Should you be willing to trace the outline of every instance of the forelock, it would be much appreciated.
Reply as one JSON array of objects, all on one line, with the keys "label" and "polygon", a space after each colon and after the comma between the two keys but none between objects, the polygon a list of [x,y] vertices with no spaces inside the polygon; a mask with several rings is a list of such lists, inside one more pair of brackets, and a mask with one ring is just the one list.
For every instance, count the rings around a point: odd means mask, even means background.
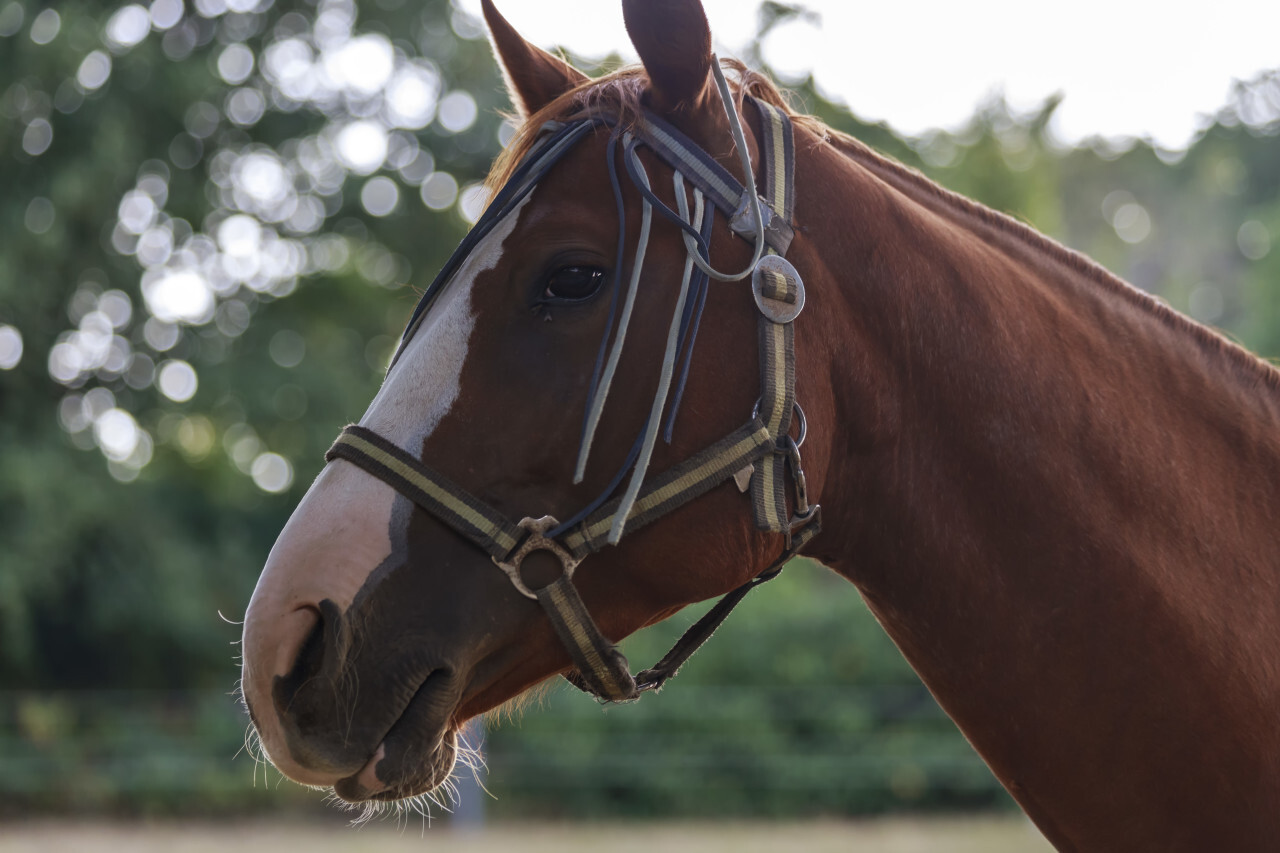
[{"label": "forelock", "polygon": [[[508,180],[534,146],[544,125],[552,121],[564,122],[605,117],[611,124],[625,129],[636,124],[644,113],[643,97],[649,81],[643,66],[631,65],[587,81],[568,91],[522,121],[512,140],[495,161],[485,182],[490,200]],[[739,61],[730,59],[721,63],[732,75],[731,86],[740,109],[744,97],[749,95],[783,109],[793,120],[812,126],[821,126],[820,120],[795,112],[780,89],[767,77],[749,69]]]}]

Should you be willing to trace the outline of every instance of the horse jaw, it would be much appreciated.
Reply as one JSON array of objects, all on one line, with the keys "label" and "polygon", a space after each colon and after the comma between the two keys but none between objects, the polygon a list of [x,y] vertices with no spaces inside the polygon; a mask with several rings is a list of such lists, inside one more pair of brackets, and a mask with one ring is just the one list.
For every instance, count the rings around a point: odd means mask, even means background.
[{"label": "horse jaw", "polygon": [[[384,482],[343,461],[325,466],[294,512],[271,550],[250,602],[244,623],[242,685],[245,702],[267,758],[286,776],[303,784],[329,786],[350,774],[334,768],[309,766],[291,753],[272,696],[273,683],[290,671],[319,619],[319,602],[328,600],[345,613],[362,589],[378,580],[379,570],[405,559],[404,530],[408,513],[407,501]],[[455,276],[399,358],[360,423],[415,453],[454,406],[460,392],[460,379],[475,321],[470,295],[477,276],[500,263],[502,249],[531,193],[504,219],[476,249]]]}]

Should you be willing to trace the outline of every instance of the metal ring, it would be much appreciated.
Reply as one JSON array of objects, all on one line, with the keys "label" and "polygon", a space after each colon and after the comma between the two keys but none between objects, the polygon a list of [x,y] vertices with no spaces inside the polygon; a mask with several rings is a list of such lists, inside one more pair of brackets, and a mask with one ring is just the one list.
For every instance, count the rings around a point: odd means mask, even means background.
[{"label": "metal ring", "polygon": [[[803,409],[796,400],[793,404],[793,410],[798,417],[799,429],[799,437],[795,440],[796,448],[802,446],[807,436],[807,419]],[[758,397],[753,407],[751,416],[752,420],[756,419],[759,415],[762,402],[762,397]]]},{"label": "metal ring", "polygon": [[526,597],[534,600],[538,600],[538,595],[525,584],[520,574],[520,568],[524,558],[534,551],[543,550],[550,552],[560,560],[564,577],[571,578],[582,558],[576,558],[555,540],[546,537],[545,533],[559,524],[553,516],[548,515],[537,519],[526,517],[521,520],[517,526],[530,532],[513,554],[504,561],[500,561],[495,557],[491,558],[496,566],[502,569],[517,590]]}]

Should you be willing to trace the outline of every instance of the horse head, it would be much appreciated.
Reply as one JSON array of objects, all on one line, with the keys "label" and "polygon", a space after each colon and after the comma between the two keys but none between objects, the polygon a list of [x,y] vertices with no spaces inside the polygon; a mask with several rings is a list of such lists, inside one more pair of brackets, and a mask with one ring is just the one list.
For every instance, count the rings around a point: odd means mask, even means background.
[{"label": "horse head", "polygon": [[[804,298],[798,274],[780,257],[792,237],[786,192],[761,163],[790,164],[788,115],[771,85],[745,70],[732,93],[713,54],[707,21],[697,0],[625,1],[626,24],[644,65],[593,80],[522,39],[486,0],[485,14],[522,126],[494,169],[490,208],[419,304],[380,390],[357,426],[346,430],[272,549],[249,606],[244,629],[243,695],[267,756],[285,775],[301,783],[329,787],[346,801],[395,800],[431,790],[447,779],[455,762],[459,726],[560,672],[607,699],[633,699],[639,690],[611,643],[688,605],[745,586],[817,529],[816,523],[793,535],[793,518],[816,520],[797,478],[791,324]],[[773,210],[750,190],[758,181],[778,194]],[[783,318],[763,321],[761,305],[777,307]],[[803,257],[802,237],[788,257]],[[821,464],[809,473],[815,492]]]}]

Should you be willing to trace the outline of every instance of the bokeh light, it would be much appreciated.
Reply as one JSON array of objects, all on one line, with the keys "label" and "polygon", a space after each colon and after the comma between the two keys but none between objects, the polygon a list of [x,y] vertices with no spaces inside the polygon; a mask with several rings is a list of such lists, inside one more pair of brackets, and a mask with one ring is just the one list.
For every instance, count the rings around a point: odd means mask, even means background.
[{"label": "bokeh light", "polygon": [[173,348],[177,343],[181,334],[180,329],[174,324],[166,322],[153,316],[144,323],[143,334],[146,342],[155,352],[165,352]]},{"label": "bokeh light", "polygon": [[205,458],[213,449],[216,442],[216,430],[209,419],[201,415],[193,415],[179,419],[175,437],[180,450],[187,458],[198,461]]},{"label": "bokeh light", "polygon": [[30,37],[33,42],[39,45],[44,45],[53,41],[58,35],[61,29],[61,19],[57,11],[50,9],[44,9],[32,21],[30,32]]},{"label": "bokeh light", "polygon": [[43,234],[50,230],[55,221],[56,211],[53,204],[48,198],[37,197],[32,199],[27,208],[24,219],[25,227],[34,234]]},{"label": "bokeh light", "polygon": [[1118,237],[1126,243],[1133,244],[1141,243],[1150,235],[1153,227],[1151,217],[1145,206],[1139,203],[1133,195],[1126,190],[1116,190],[1107,194],[1101,205],[1103,216],[1115,231]]},{"label": "bokeh light", "polygon": [[227,117],[235,124],[241,127],[249,127],[257,123],[265,113],[267,104],[265,98],[257,89],[249,87],[243,87],[233,91],[227,98],[225,104]]},{"label": "bokeh light", "polygon": [[460,133],[470,128],[477,118],[478,109],[474,99],[468,92],[459,90],[450,93],[441,99],[438,108],[438,119],[441,125],[447,130],[454,133]]},{"label": "bokeh light", "polygon": [[16,0],[12,0],[0,9],[0,37],[11,37],[19,31],[24,21],[25,14],[22,4]]},{"label": "bokeh light", "polygon": [[95,91],[105,84],[109,77],[112,69],[112,62],[109,54],[101,50],[95,50],[88,54],[81,63],[76,74],[77,83],[83,91]]},{"label": "bokeh light", "polygon": [[435,113],[440,85],[439,73],[433,67],[425,63],[417,63],[408,65],[394,76],[386,88],[386,118],[391,125],[408,129],[418,129],[426,126],[432,119]]},{"label": "bokeh light", "polygon": [[420,196],[425,206],[436,211],[447,209],[454,204],[458,193],[458,184],[450,173],[438,171],[428,176],[420,186]]},{"label": "bokeh light", "polygon": [[151,27],[151,18],[146,8],[137,4],[131,4],[123,7],[113,14],[106,25],[105,36],[109,45],[116,50],[125,50],[138,44],[149,34]]},{"label": "bokeh light", "polygon": [[321,68],[330,86],[339,89],[346,89],[363,96],[369,97],[381,91],[390,80],[394,67],[394,52],[390,42],[384,35],[373,33],[350,38],[323,53]]},{"label": "bokeh light", "polygon": [[95,418],[93,424],[95,441],[107,457],[114,461],[124,461],[132,454],[140,439],[140,429],[132,415],[122,409],[113,407]]},{"label": "bokeh light", "polygon": [[473,183],[462,189],[458,197],[458,204],[459,212],[466,222],[474,224],[483,213],[488,197],[488,193],[482,183]]},{"label": "bokeh light", "polygon": [[1130,202],[1119,206],[1112,218],[1112,223],[1118,236],[1127,243],[1134,244],[1142,242],[1150,235],[1152,228],[1151,218],[1145,207],[1135,202]]},{"label": "bokeh light", "polygon": [[279,454],[271,452],[266,452],[258,455],[254,458],[250,468],[251,477],[258,488],[269,493],[279,493],[287,490],[292,483],[293,477],[292,467],[288,460]]},{"label": "bokeh light", "polygon": [[268,347],[270,357],[278,365],[285,368],[295,367],[301,363],[305,357],[306,351],[305,341],[301,335],[291,329],[283,329],[276,332],[272,337]]},{"label": "bokeh light", "polygon": [[361,203],[365,210],[371,215],[378,217],[386,216],[395,211],[399,201],[399,193],[397,185],[393,180],[385,176],[377,176],[367,181],[361,191]]},{"label": "bokeh light", "polygon": [[152,0],[149,11],[152,28],[158,31],[165,31],[175,26],[181,21],[184,10],[183,0]]},{"label": "bokeh light", "polygon": [[43,118],[36,118],[28,124],[22,138],[22,147],[25,152],[34,157],[43,154],[51,146],[53,139],[53,129],[49,121]]},{"label": "bokeh light", "polygon": [[[168,403],[190,401],[197,388],[196,366],[204,357],[215,358],[248,329],[259,301],[288,296],[303,276],[341,271],[349,265],[370,284],[398,288],[410,279],[409,261],[367,238],[325,231],[327,223],[352,199],[369,217],[388,217],[402,209],[405,193],[415,192],[429,211],[459,210],[463,218],[477,217],[483,191],[473,184],[461,190],[454,175],[439,170],[418,132],[433,125],[448,134],[463,134],[477,122],[480,110],[471,94],[456,85],[450,89],[437,63],[383,33],[359,30],[353,0],[316,0],[314,12],[285,14],[269,32],[258,0],[154,0],[124,4],[105,17],[99,46],[86,45],[70,82],[74,105],[111,84],[129,53],[155,34],[165,55],[178,62],[209,42],[206,21],[217,21],[217,38],[207,49],[209,66],[224,88],[186,107],[180,130],[166,142],[168,161],[148,160],[121,193],[106,234],[109,247],[138,266],[135,288],[108,285],[103,275],[75,293],[71,327],[56,336],[48,355],[48,374],[74,394],[88,396],[95,383],[115,382],[114,388],[154,394]],[[207,169],[210,210],[200,222],[188,222],[170,208],[170,174]],[[273,146],[251,140],[247,133],[269,113],[301,110],[320,118],[303,134]],[[40,156],[54,144],[55,129],[46,109],[22,115],[22,147],[29,156]],[[280,367],[296,367],[306,357],[306,341],[287,329],[270,338],[268,354]],[[53,233],[60,220],[50,196],[32,199],[25,222],[31,234]],[[205,430],[189,424],[161,432],[161,440],[193,459],[199,457]],[[78,446],[99,446],[91,427],[106,409],[137,407],[135,397],[82,418],[69,415],[63,421]],[[0,2],[0,30],[21,28],[26,14],[22,4]],[[300,417],[307,404],[289,390],[274,401],[280,418]],[[255,434],[253,457],[242,440],[236,463],[247,474],[254,459],[267,451]],[[456,15],[455,26],[477,27],[468,17]],[[450,49],[448,41],[434,58],[444,62]],[[129,461],[110,457],[117,467]]]},{"label": "bokeh light", "polygon": [[226,83],[237,85],[245,81],[253,71],[255,59],[253,52],[245,45],[241,43],[234,43],[226,47],[219,56],[216,63],[219,74]]},{"label": "bokeh light", "polygon": [[1257,220],[1250,220],[1243,223],[1237,231],[1237,245],[1242,255],[1252,261],[1260,260],[1270,253],[1272,242],[1270,232],[1264,224]]},{"label": "bokeh light", "polygon": [[143,277],[143,293],[149,310],[155,318],[168,323],[183,322],[193,324],[203,323],[212,318],[214,303],[213,296],[204,279],[196,272],[188,270],[164,271],[153,277]]},{"label": "bokeh light", "polygon": [[1212,323],[1216,321],[1222,316],[1225,306],[1222,288],[1213,282],[1204,282],[1193,289],[1189,295],[1188,302],[1188,310],[1192,317],[1203,323]]},{"label": "bokeh light", "polygon": [[386,158],[388,150],[387,130],[384,126],[371,120],[358,120],[345,125],[336,132],[334,141],[335,147],[341,162],[350,171],[363,175],[370,174],[381,167]]},{"label": "bokeh light", "polygon": [[198,380],[197,375],[193,367],[184,360],[172,359],[161,364],[157,374],[157,384],[161,392],[172,401],[181,403],[190,400],[196,393],[198,386]]},{"label": "bokeh light", "polygon": [[24,347],[22,335],[15,327],[0,323],[0,370],[10,370],[18,366],[22,359]]}]

